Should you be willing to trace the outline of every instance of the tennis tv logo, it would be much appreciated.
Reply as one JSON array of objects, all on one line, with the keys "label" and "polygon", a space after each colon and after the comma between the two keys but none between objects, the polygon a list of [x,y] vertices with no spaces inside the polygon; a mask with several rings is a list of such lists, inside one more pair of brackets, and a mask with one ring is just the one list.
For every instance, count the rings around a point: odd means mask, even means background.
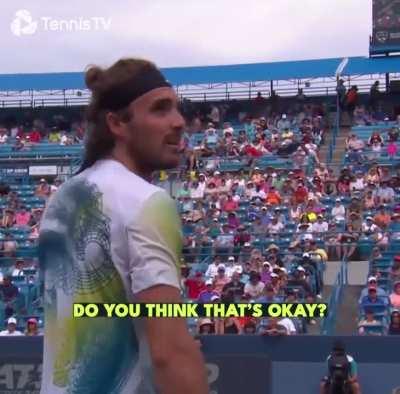
[{"label": "tennis tv logo", "polygon": [[18,10],[15,15],[15,17],[11,24],[11,30],[14,35],[18,36],[26,35],[30,35],[34,34],[37,30],[38,26],[38,22],[33,20],[32,16],[29,11],[25,10]]},{"label": "tennis tv logo", "polygon": [[36,20],[28,10],[18,10],[15,14],[14,18],[11,23],[10,27],[13,34],[18,37],[29,36],[39,32],[78,32],[101,31],[106,31],[110,29],[111,25],[111,18],[99,17],[95,16],[91,17],[77,17],[69,19],[62,19],[49,16],[42,16]]}]

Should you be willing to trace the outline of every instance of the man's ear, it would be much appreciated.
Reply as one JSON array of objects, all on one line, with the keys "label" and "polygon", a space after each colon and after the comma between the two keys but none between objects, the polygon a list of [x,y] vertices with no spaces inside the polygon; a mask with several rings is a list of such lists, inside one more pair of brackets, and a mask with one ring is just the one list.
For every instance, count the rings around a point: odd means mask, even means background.
[{"label": "man's ear", "polygon": [[121,118],[121,117],[116,114],[112,112],[108,112],[106,115],[106,121],[109,128],[109,129],[113,135],[121,138],[125,138],[126,134],[126,124]]}]

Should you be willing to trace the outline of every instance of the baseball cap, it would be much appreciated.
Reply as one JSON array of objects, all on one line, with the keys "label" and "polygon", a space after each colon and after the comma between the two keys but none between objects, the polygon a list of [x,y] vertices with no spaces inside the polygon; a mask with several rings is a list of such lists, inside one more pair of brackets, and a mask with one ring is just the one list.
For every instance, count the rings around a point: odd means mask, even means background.
[{"label": "baseball cap", "polygon": [[375,276],[371,276],[368,278],[368,282],[370,282],[375,281],[376,283],[377,279]]},{"label": "baseball cap", "polygon": [[302,266],[298,266],[297,269],[297,271],[300,271],[305,272],[305,270]]},{"label": "baseball cap", "polygon": [[209,324],[211,325],[213,324],[211,320],[212,319],[207,318],[203,318],[200,320],[200,324],[199,324],[200,326]]},{"label": "baseball cap", "polygon": [[205,284],[208,285],[212,285],[213,283],[212,279],[207,279],[209,280],[206,280]]},{"label": "baseball cap", "polygon": [[270,263],[268,261],[265,261],[264,260],[263,265],[267,265],[270,266]]},{"label": "baseball cap", "polygon": [[17,324],[17,320],[13,317],[11,317],[7,320],[7,324],[15,324],[15,325]]},{"label": "baseball cap", "polygon": [[252,245],[248,242],[245,242],[244,245],[245,247],[249,247]]},{"label": "baseball cap", "polygon": [[211,301],[219,300],[221,298],[217,295],[214,295],[211,297]]},{"label": "baseball cap", "polygon": [[27,321],[27,323],[38,324],[37,320],[34,318],[29,318]]},{"label": "baseball cap", "polygon": [[230,256],[228,259],[228,261],[235,261],[235,260],[234,256]]},{"label": "baseball cap", "polygon": [[270,276],[272,277],[270,278],[275,278],[279,277],[278,274],[277,274],[273,272],[273,274],[272,272]]}]

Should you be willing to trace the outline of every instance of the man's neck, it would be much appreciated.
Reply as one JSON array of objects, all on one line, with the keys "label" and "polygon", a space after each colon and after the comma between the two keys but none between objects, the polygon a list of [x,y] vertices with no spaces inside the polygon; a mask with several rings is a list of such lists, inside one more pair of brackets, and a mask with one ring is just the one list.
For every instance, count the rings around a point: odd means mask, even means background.
[{"label": "man's neck", "polygon": [[151,181],[152,172],[154,172],[150,169],[148,169],[142,168],[134,162],[131,158],[127,157],[124,156],[126,155],[121,155],[113,153],[111,153],[107,158],[118,162],[128,169],[130,171],[149,182]]}]

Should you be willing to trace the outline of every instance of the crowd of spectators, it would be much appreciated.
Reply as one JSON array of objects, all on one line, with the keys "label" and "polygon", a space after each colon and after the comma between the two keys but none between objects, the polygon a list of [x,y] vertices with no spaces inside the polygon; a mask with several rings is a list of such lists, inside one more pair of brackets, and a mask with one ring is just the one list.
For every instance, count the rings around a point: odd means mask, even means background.
[{"label": "crowd of spectators", "polygon": [[58,115],[46,123],[41,119],[35,119],[31,121],[26,121],[19,123],[7,124],[7,122],[0,123],[0,150],[2,145],[11,145],[14,151],[24,150],[28,150],[41,143],[45,143],[62,146],[68,146],[82,143],[84,139],[84,133],[85,127],[84,122],[80,121],[68,122],[62,115]]},{"label": "crowd of spectators", "polygon": [[[320,298],[323,290],[323,271],[330,260],[353,259],[359,255],[359,241],[367,239],[373,244],[375,253],[384,253],[392,240],[400,239],[400,207],[397,200],[400,184],[400,174],[390,168],[375,164],[374,160],[365,160],[363,148],[397,141],[398,129],[394,124],[386,139],[375,133],[366,143],[354,134],[345,142],[350,164],[338,169],[326,166],[319,150],[329,132],[328,116],[322,105],[304,104],[304,94],[299,90],[296,109],[277,112],[280,98],[276,95],[268,100],[258,95],[254,103],[256,110],[238,114],[237,118],[226,122],[227,105],[212,105],[206,113],[197,112],[190,118],[182,143],[185,160],[179,177],[175,179],[162,172],[156,182],[170,182],[182,220],[183,240],[182,283],[187,299],[200,302],[312,302]],[[16,258],[22,239],[16,238],[14,230],[25,232],[23,240],[33,245],[38,236],[40,219],[47,198],[59,188],[61,181],[56,179],[52,185],[42,178],[30,193],[44,203],[34,208],[21,198],[21,190],[13,190],[6,184],[0,184],[1,207],[0,229],[4,236],[0,241],[0,254],[12,261],[8,271],[2,269],[0,295],[5,307],[5,319],[12,319],[27,306],[19,304],[21,299],[17,276],[24,276],[26,284],[37,284],[37,262],[33,259]],[[263,333],[267,335],[289,335],[308,332],[309,326],[317,323],[312,319],[200,319],[195,325],[196,333]],[[49,128],[38,120],[28,127],[15,127],[0,131],[0,144],[13,140],[22,145],[47,141],[60,144],[81,143],[84,136],[82,124],[78,122],[66,130],[62,122]],[[238,169],[225,169],[224,163],[240,162]],[[289,161],[289,166],[281,166],[282,157]],[[396,293],[390,299],[397,303]],[[355,103],[354,112],[360,111]],[[368,313],[364,319],[372,320]],[[267,158],[272,160],[266,163],[262,161]]]}]

